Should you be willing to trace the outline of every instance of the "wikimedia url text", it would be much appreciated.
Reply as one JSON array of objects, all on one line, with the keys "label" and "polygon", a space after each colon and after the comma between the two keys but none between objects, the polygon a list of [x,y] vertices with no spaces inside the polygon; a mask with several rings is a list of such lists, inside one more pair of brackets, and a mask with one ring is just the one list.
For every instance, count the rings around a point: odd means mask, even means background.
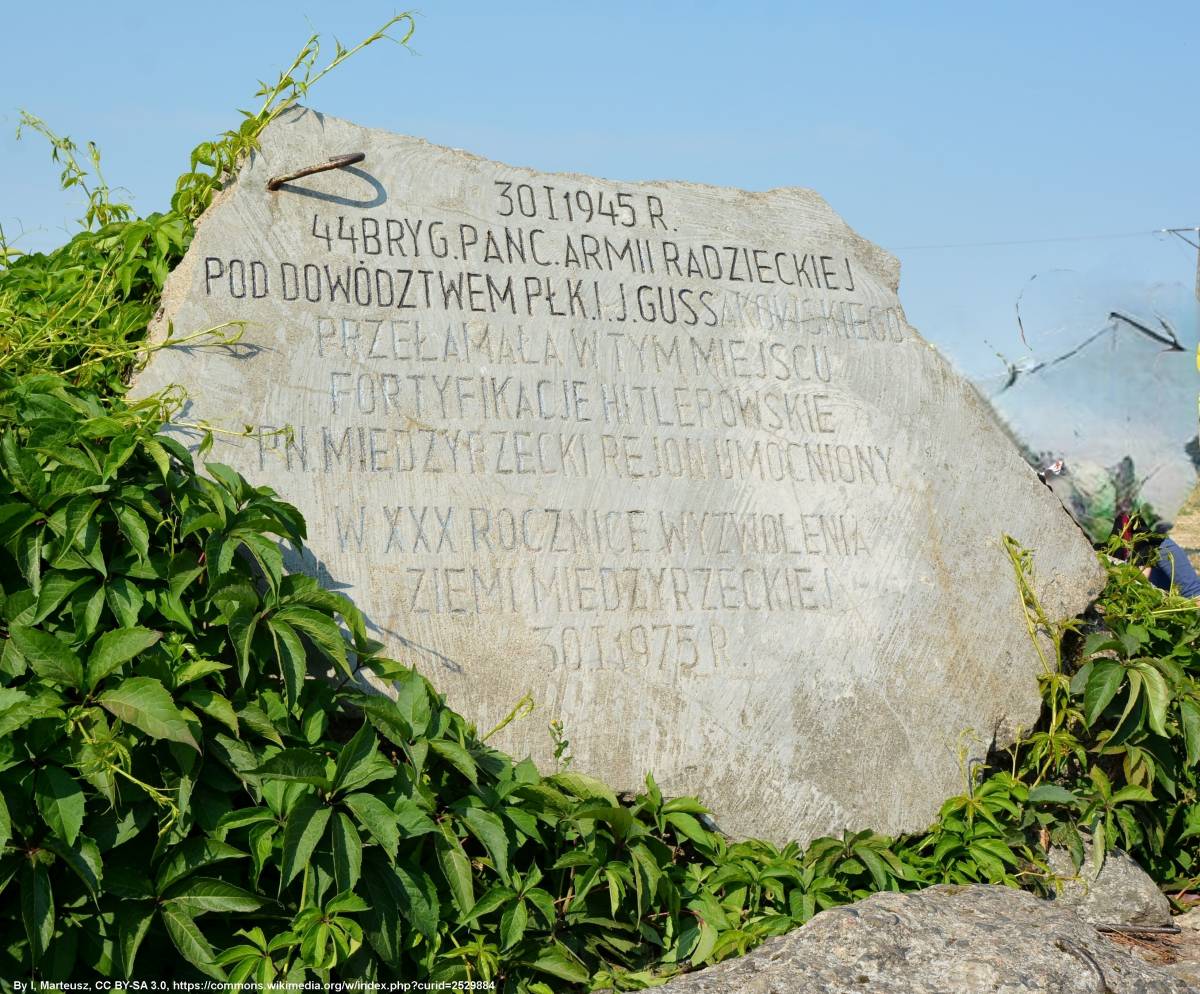
[{"label": "wikimedia url text", "polygon": [[123,992],[180,992],[186,994],[193,992],[257,991],[286,992],[321,992],[325,994],[345,994],[351,992],[455,992],[495,991],[495,981],[483,980],[434,981],[361,981],[353,980],[324,983],[319,981],[280,981],[266,985],[251,980],[238,983],[214,980],[200,980],[56,981],[18,980],[11,983],[13,991],[23,994],[46,991],[67,994],[119,994]]}]

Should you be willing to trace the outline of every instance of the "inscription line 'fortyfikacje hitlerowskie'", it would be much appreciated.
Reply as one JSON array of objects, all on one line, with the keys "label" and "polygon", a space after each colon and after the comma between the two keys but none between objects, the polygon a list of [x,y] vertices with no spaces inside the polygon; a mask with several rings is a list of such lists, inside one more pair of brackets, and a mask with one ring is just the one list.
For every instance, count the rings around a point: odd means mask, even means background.
[{"label": "inscription line 'fortyfikacje hitlerowskie'", "polygon": [[[1000,537],[1008,533],[1036,552],[1040,595],[1057,617],[1079,612],[1099,582],[1091,550],[999,429],[979,397],[904,320],[895,259],[853,233],[817,194],[799,188],[758,193],[680,183],[626,183],[529,171],[297,109],[270,126],[257,153],[202,220],[188,256],[169,280],[158,338],[245,321],[240,343],[206,348],[191,342],[155,352],[133,386],[138,396],[178,382],[190,397],[172,430],[194,445],[204,425],[219,428],[211,456],[278,490],[307,516],[310,546],[287,561],[352,596],[395,656],[417,667],[480,727],[492,727],[529,691],[538,710],[499,732],[496,745],[549,765],[554,748],[546,723],[561,718],[579,769],[632,789],[652,770],[667,792],[700,793],[724,830],[785,840],[868,826],[887,831],[922,828],[959,785],[960,763],[1036,717],[1038,658],[1028,638]],[[266,188],[266,179],[351,147],[365,151],[363,162]]]}]

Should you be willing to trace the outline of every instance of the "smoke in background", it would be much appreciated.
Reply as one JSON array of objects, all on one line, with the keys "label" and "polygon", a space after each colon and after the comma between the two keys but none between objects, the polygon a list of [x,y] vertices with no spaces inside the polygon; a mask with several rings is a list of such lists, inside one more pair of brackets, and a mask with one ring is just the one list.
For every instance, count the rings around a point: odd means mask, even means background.
[{"label": "smoke in background", "polygon": [[1134,284],[1111,274],[1085,274],[1064,270],[1037,274],[1020,293],[1012,341],[999,344],[998,374],[978,382],[1025,452],[1095,541],[1103,541],[1120,513],[1138,513],[1150,526],[1171,522],[1197,483],[1200,458],[1197,436],[1197,346],[1200,341],[1200,288],[1181,283]]}]

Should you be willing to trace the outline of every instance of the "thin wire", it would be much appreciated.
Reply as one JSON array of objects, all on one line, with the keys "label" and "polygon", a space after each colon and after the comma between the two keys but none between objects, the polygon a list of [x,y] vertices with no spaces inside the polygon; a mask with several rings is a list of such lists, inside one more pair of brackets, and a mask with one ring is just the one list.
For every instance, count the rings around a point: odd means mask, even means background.
[{"label": "thin wire", "polygon": [[950,249],[988,247],[1017,246],[1039,244],[1092,241],[1142,237],[1164,233],[1167,229],[1156,229],[1158,230],[1107,234],[1058,237],[1034,239],[974,242],[908,245],[890,247],[890,251],[906,251],[930,249]]},{"label": "thin wire", "polygon": [[1200,250],[1200,240],[1193,242],[1182,233],[1186,231],[1200,233],[1200,228],[1185,228],[1181,229],[1165,229],[1166,232],[1174,235],[1191,247]]}]

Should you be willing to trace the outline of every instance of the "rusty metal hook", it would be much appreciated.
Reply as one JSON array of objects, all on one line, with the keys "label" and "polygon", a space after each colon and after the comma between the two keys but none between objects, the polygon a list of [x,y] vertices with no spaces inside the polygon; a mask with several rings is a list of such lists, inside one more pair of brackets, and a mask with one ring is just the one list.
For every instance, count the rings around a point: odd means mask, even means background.
[{"label": "rusty metal hook", "polygon": [[363,151],[330,157],[327,161],[289,173],[269,179],[266,185],[267,191],[276,191],[284,184],[290,181],[310,175],[322,172],[345,167],[363,161],[366,157]]}]

